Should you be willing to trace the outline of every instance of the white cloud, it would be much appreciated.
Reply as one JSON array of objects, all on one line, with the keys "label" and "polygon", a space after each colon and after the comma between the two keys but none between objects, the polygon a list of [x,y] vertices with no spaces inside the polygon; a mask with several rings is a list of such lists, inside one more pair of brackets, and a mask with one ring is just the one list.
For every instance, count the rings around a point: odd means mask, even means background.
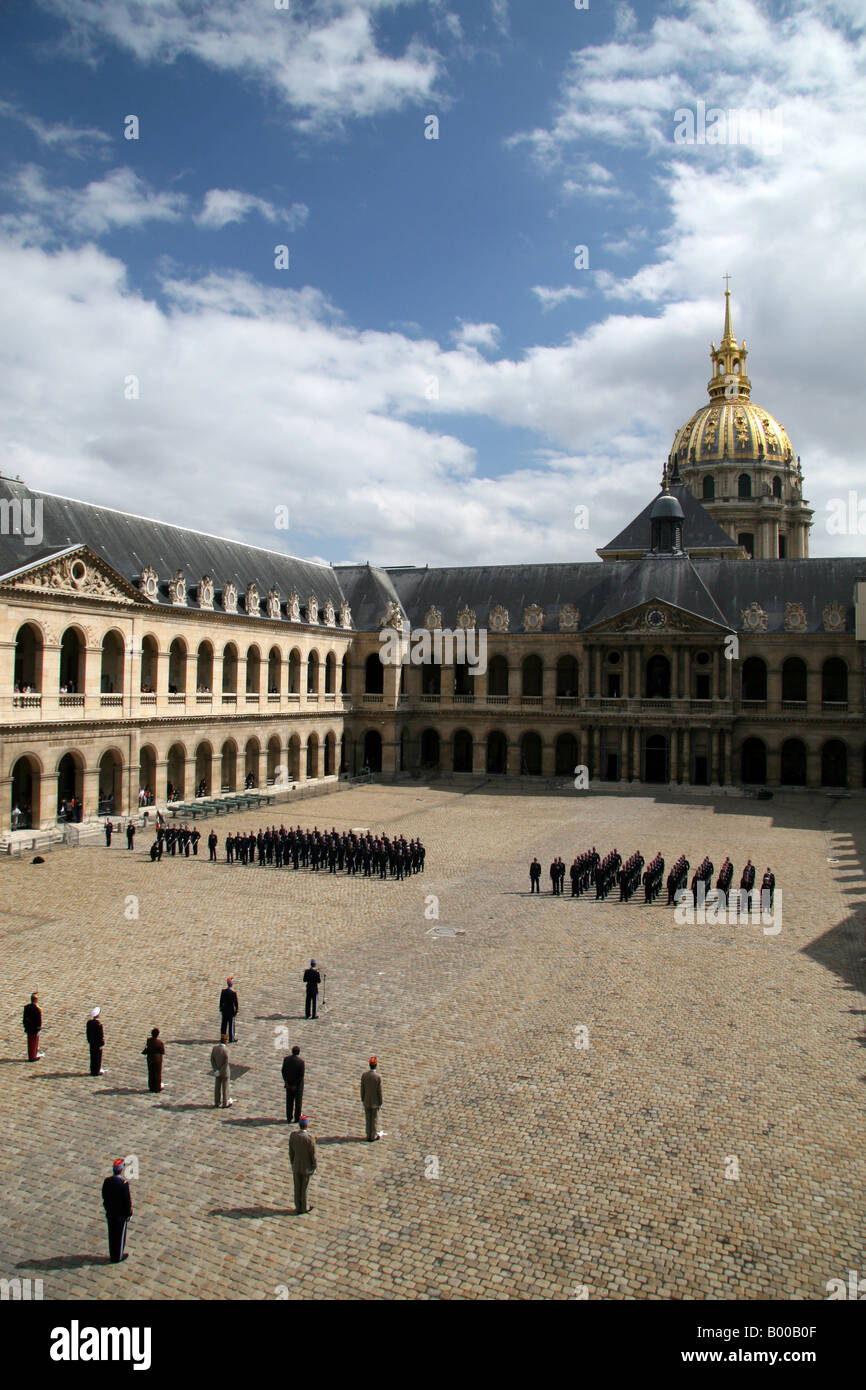
[{"label": "white cloud", "polygon": [[397,7],[414,0],[317,0],[277,10],[273,3],[251,3],[247,0],[210,0],[206,5],[184,0],[159,0],[158,4],[143,6],[139,0],[41,0],[44,5],[70,25],[70,50],[95,62],[111,43],[133,54],[141,63],[171,63],[181,57],[191,57],[219,72],[229,72],[262,85],[300,113],[296,124],[312,129],[396,109],[431,96],[441,65],[437,54],[415,39],[409,42],[401,54],[389,55],[378,45],[372,20],[375,10]]},{"label": "white cloud", "polygon": [[182,217],[187,201],[182,194],[156,192],[130,168],[118,168],[79,189],[48,185],[44,170],[31,164],[19,169],[9,184],[24,214],[23,222],[13,214],[6,223],[44,232],[53,229],[63,229],[82,236],[99,236],[118,227],[138,227],[149,221],[174,221]]},{"label": "white cloud", "polygon": [[242,221],[249,213],[256,212],[271,223],[281,223],[287,231],[293,231],[305,223],[309,215],[309,208],[304,203],[294,203],[287,209],[278,207],[263,198],[234,189],[211,189],[206,194],[201,211],[195,218],[197,225],[210,229],[220,229],[229,224]]},{"label": "white cloud", "polygon": [[499,32],[506,36],[510,33],[510,24],[508,0],[491,0],[491,10],[494,23]]},{"label": "white cloud", "polygon": [[585,298],[588,290],[574,286],[566,285],[558,288],[539,286],[534,286],[531,291],[538,299],[542,309],[546,311],[558,307],[567,300]]},{"label": "white cloud", "polygon": [[493,323],[476,323],[460,320],[460,328],[452,331],[452,339],[457,343],[458,347],[472,348],[492,351],[498,347],[501,335],[499,327]]},{"label": "white cloud", "polygon": [[44,147],[56,150],[61,149],[66,153],[77,156],[90,152],[94,147],[103,148],[112,142],[105,132],[93,127],[79,127],[63,122],[51,124],[7,101],[0,101],[0,116],[15,120],[24,125]]}]

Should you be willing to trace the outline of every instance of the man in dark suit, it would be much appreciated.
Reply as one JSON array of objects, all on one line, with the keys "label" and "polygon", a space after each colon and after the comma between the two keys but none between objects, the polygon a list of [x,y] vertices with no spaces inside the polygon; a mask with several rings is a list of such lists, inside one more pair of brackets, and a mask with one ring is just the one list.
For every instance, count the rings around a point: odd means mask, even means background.
[{"label": "man in dark suit", "polygon": [[104,1041],[104,1030],[100,1018],[101,1009],[98,1005],[92,1010],[86,1025],[86,1038],[90,1051],[90,1072],[91,1076],[103,1075],[102,1060]]},{"label": "man in dark suit", "polygon": [[235,1019],[238,1012],[239,1004],[237,993],[233,986],[233,977],[228,977],[226,985],[221,992],[219,1002],[221,1021],[221,1033],[225,1033],[229,1042],[232,1043],[236,1041]]},{"label": "man in dark suit", "polygon": [[127,847],[131,852],[134,848],[135,826],[131,820],[127,826],[126,831]]},{"label": "man in dark suit", "polygon": [[300,1054],[300,1046],[296,1045],[292,1047],[291,1054],[284,1058],[282,1065],[282,1076],[286,1092],[286,1117],[289,1124],[300,1121],[301,1116],[304,1085],[305,1063]]},{"label": "man in dark suit", "polygon": [[309,968],[304,972],[303,979],[306,988],[305,1007],[305,1018],[317,1019],[317,1006],[318,988],[321,981],[321,976],[316,967],[316,960],[312,958]]},{"label": "man in dark suit", "polygon": [[310,1178],[317,1168],[316,1147],[315,1140],[308,1130],[309,1118],[305,1115],[301,1115],[299,1121],[299,1130],[292,1133],[290,1137],[289,1151],[293,1177],[295,1210],[297,1214],[303,1214],[310,1210],[307,1204],[307,1192]]},{"label": "man in dark suit", "polygon": [[379,1110],[382,1105],[382,1086],[381,1079],[377,1071],[377,1058],[374,1056],[369,1059],[369,1070],[363,1073],[360,1085],[360,1095],[365,1112],[366,1130],[366,1139],[370,1142],[378,1140],[379,1136],[377,1128]]},{"label": "man in dark suit", "polygon": [[124,1159],[116,1159],[113,1164],[112,1176],[106,1178],[102,1185],[102,1199],[107,1221],[110,1261],[117,1264],[127,1257],[124,1252],[124,1248],[128,1221],[133,1214],[129,1184],[123,1177]]},{"label": "man in dark suit", "polygon": [[536,856],[532,861],[529,869],[531,889],[531,893],[540,893],[540,887],[541,865]]},{"label": "man in dark suit", "polygon": [[113,829],[110,817],[106,821],[104,829],[106,846],[110,848]]},{"label": "man in dark suit", "polygon": [[208,836],[209,862],[217,862],[217,853],[218,837],[213,829]]}]

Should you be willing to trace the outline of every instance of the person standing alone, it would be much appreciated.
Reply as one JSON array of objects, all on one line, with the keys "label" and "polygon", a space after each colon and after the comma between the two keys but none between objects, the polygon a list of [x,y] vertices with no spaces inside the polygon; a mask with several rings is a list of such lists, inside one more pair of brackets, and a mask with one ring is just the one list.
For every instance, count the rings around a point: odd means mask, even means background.
[{"label": "person standing alone", "polygon": [[310,1209],[307,1204],[307,1192],[310,1178],[317,1168],[316,1145],[314,1137],[308,1132],[309,1118],[302,1114],[299,1119],[299,1130],[292,1133],[290,1137],[289,1149],[293,1178],[295,1210],[297,1215],[304,1214]]},{"label": "person standing alone", "polygon": [[109,1255],[111,1263],[118,1263],[127,1257],[124,1252],[127,1224],[133,1213],[129,1184],[123,1177],[124,1159],[114,1160],[112,1175],[104,1180],[102,1187],[102,1199],[108,1226]]},{"label": "person standing alone", "polygon": [[104,1030],[100,1018],[101,1009],[98,1005],[92,1010],[86,1025],[86,1038],[90,1051],[90,1072],[91,1076],[103,1075],[102,1060],[104,1041]]},{"label": "person standing alone", "polygon": [[304,972],[303,979],[306,988],[305,1007],[305,1018],[317,1019],[317,1010],[318,988],[321,981],[321,976],[316,967],[317,963],[315,959],[311,959],[309,968]]},{"label": "person standing alone", "polygon": [[234,1104],[233,1099],[229,1098],[230,1069],[229,1054],[226,1046],[227,1035],[223,1031],[219,1043],[212,1048],[211,1057],[211,1067],[215,1074],[214,1103],[215,1108],[221,1105],[226,1108]]},{"label": "person standing alone", "polygon": [[221,1032],[226,1034],[227,1041],[231,1043],[236,1042],[236,1032],[235,1021],[239,1006],[238,996],[233,984],[233,977],[228,977],[225,988],[220,993],[219,1006],[221,1017]]},{"label": "person standing alone", "polygon": [[282,1065],[282,1076],[286,1093],[286,1117],[289,1124],[300,1121],[301,1115],[304,1086],[305,1062],[300,1056],[301,1048],[296,1045],[292,1047],[291,1055],[284,1058]]},{"label": "person standing alone", "polygon": [[366,1138],[369,1143],[379,1139],[377,1128],[379,1110],[382,1105],[382,1083],[377,1071],[377,1058],[374,1056],[369,1059],[369,1070],[362,1075],[360,1086],[360,1095],[365,1112],[366,1128]]},{"label": "person standing alone", "polygon": [[38,993],[33,993],[30,997],[30,1001],[23,1009],[23,1025],[27,1039],[28,1061],[33,1062],[44,1057],[44,1053],[39,1051],[39,1036],[42,1026],[42,1012],[38,1004]]}]

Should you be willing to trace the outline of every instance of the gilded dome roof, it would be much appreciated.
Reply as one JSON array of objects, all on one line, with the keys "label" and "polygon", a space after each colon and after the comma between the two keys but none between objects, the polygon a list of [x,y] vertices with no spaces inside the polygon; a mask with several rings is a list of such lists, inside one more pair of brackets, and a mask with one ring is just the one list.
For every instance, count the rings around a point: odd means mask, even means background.
[{"label": "gilded dome roof", "polygon": [[760,460],[794,466],[794,453],[785,428],[767,411],[748,398],[709,402],[696,411],[687,423],[677,432],[671,450],[671,461],[677,460],[681,468],[695,465],[720,463],[725,460],[749,462]]}]

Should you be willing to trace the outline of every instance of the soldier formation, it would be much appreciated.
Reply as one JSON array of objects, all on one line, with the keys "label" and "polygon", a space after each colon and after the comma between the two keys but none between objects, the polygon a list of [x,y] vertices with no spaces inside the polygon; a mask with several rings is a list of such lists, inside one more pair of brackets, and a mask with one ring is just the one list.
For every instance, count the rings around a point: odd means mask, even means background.
[{"label": "soldier formation", "polygon": [[[580,897],[594,885],[597,900],[605,900],[615,884],[619,885],[621,903],[630,901],[642,882],[645,903],[652,903],[660,895],[666,863],[660,850],[644,871],[644,859],[638,849],[624,863],[616,847],[601,858],[596,846],[574,856],[569,869],[572,897]],[[668,905],[673,905],[688,883],[689,861],[682,854],[671,867],[666,880]],[[690,893],[701,900],[710,889],[714,866],[706,855],[692,876]],[[549,868],[552,895],[562,895],[565,866],[560,856],[555,856]],[[761,902],[772,908],[776,878],[768,865],[761,882]],[[727,855],[716,880],[716,887],[727,897],[733,877],[733,865]],[[748,860],[743,870],[740,886],[751,898],[756,878],[755,866]],[[541,864],[535,856],[529,867],[531,894],[540,892]]]},{"label": "soldier formation", "polygon": [[[332,874],[345,871],[348,875],[401,880],[424,871],[426,851],[419,838],[407,839],[402,835],[374,835],[370,832],[323,830],[281,825],[246,833],[228,834],[225,838],[225,862],[252,866],[300,869],[309,868],[312,872],[323,871]],[[216,859],[216,848],[208,838],[212,859]]]}]

